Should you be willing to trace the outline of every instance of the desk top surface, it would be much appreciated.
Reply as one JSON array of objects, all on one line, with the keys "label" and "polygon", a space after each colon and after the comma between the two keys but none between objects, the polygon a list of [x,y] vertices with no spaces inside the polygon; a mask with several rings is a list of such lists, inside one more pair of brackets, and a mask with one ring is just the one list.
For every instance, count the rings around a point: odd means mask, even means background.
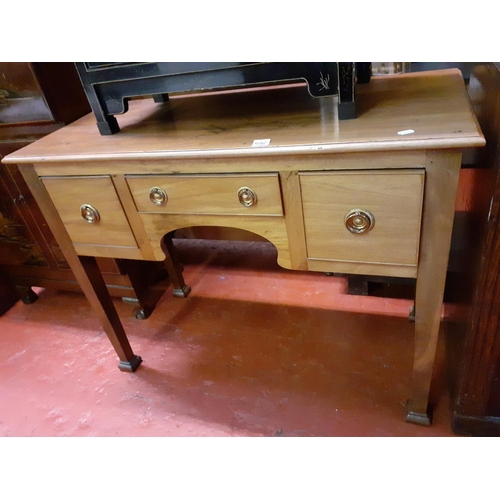
[{"label": "desk top surface", "polygon": [[[355,152],[475,147],[484,145],[485,141],[472,111],[461,73],[455,69],[371,78],[371,83],[356,86],[357,119],[338,121],[336,97],[312,98],[303,84],[204,94],[174,96],[166,103],[156,103],[151,99],[132,100],[126,113],[117,117],[121,131],[113,136],[100,136],[94,115],[90,114],[63,128],[4,158],[4,163],[34,163],[80,161],[245,156]],[[254,141],[270,139],[268,146],[254,146]]]}]

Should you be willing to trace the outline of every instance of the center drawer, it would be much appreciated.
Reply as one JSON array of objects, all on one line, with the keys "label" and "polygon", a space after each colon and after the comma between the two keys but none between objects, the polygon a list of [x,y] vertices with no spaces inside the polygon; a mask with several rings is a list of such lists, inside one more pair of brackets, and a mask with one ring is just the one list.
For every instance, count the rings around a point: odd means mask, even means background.
[{"label": "center drawer", "polygon": [[277,173],[268,174],[253,174],[231,175],[222,174],[210,175],[160,175],[126,176],[127,182],[139,212],[152,213],[187,214],[282,216],[283,212],[279,177]]}]

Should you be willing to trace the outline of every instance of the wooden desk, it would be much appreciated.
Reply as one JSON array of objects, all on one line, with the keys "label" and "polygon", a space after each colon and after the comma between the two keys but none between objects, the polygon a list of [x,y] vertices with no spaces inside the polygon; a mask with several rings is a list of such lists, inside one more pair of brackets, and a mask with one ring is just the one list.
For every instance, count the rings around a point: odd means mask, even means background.
[{"label": "wooden desk", "polygon": [[[7,163],[18,164],[73,270],[120,358],[119,369],[134,372],[142,360],[133,353],[94,260],[96,256],[165,261],[178,296],[188,294],[169,234],[180,227],[219,226],[239,228],[265,237],[277,247],[279,265],[289,269],[417,278],[413,392],[407,421],[430,425],[428,397],[441,316],[444,287],[462,148],[483,146],[485,142],[471,109],[459,70],[378,77],[358,90],[359,117],[352,121],[338,121],[334,98],[311,99],[303,87],[178,97],[160,105],[149,100],[131,102],[130,109],[120,122],[121,133],[103,138],[96,129],[92,114],[3,159]],[[255,146],[253,141],[270,139],[268,146]]]}]

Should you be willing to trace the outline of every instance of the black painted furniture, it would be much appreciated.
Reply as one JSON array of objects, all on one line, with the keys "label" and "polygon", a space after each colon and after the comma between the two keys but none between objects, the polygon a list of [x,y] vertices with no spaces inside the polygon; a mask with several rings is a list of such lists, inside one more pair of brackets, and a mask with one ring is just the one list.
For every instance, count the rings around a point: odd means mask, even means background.
[{"label": "black painted furniture", "polygon": [[356,118],[355,99],[355,82],[366,83],[371,79],[371,63],[314,62],[272,63],[253,62],[249,63],[219,62],[210,63],[190,62],[157,62],[153,63],[113,62],[81,62],[76,65],[90,104],[97,120],[97,125],[101,135],[111,135],[121,130],[114,115],[125,113],[128,109],[128,100],[133,97],[153,95],[156,102],[168,100],[168,93],[221,89],[244,86],[281,83],[289,81],[306,80],[310,94],[314,97],[338,95],[339,99],[338,110],[340,120]]}]

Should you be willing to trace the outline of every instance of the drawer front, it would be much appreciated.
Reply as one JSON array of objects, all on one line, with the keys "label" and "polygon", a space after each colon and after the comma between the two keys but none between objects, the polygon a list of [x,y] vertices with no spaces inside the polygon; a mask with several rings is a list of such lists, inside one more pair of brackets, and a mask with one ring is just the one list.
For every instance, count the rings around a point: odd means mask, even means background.
[{"label": "drawer front", "polygon": [[[46,177],[42,180],[62,220],[71,239],[75,245],[103,245],[111,247],[119,247],[138,248],[134,237],[110,176],[97,176],[95,177]],[[81,208],[84,204],[94,208],[98,214],[98,220],[90,224],[82,215]],[[92,208],[88,212],[88,217],[92,219]]]},{"label": "drawer front", "polygon": [[[167,175],[127,176],[127,181],[137,208],[139,212],[154,213],[187,214],[238,215],[279,216],[283,215],[280,186],[278,174],[222,175]],[[156,196],[151,194],[151,190],[156,188]],[[157,204],[151,201],[151,195]]]},{"label": "drawer front", "polygon": [[380,171],[313,173],[301,173],[300,178],[308,258],[370,263],[393,264],[416,266],[418,262],[418,252],[424,184],[424,170],[400,170],[398,171]]}]

